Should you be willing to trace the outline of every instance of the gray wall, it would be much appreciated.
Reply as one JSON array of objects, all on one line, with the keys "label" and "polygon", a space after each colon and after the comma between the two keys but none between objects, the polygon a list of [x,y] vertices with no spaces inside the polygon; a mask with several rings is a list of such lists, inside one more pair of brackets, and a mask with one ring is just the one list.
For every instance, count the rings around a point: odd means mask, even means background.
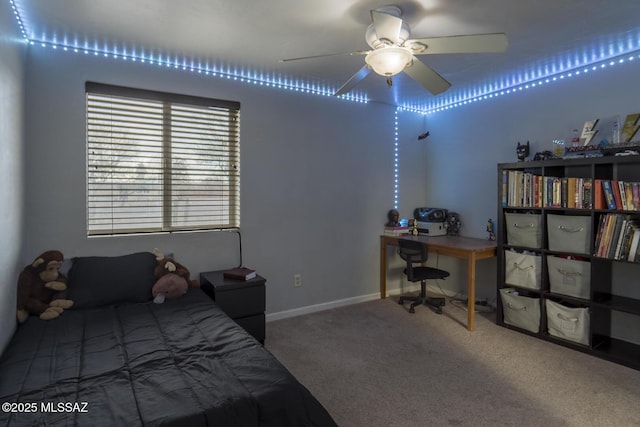
[{"label": "gray wall", "polygon": [[0,2],[0,109],[0,194],[0,254],[0,321],[0,352],[4,349],[14,329],[15,324],[16,284],[22,260],[20,259],[21,243],[23,239],[23,220],[25,188],[23,170],[24,165],[23,154],[24,105],[23,80],[25,61],[26,44],[17,37],[19,33],[9,2]]},{"label": "gray wall", "polygon": [[[432,131],[426,157],[427,181],[427,199],[430,204],[447,207],[461,213],[464,234],[486,238],[486,219],[497,217],[497,163],[517,161],[515,148],[518,141],[531,143],[531,159],[535,152],[552,149],[552,138],[570,138],[573,128],[581,128],[586,120],[596,118],[609,119],[616,115],[623,118],[626,114],[640,112],[640,96],[637,79],[640,63],[636,61],[579,76],[513,94],[475,103],[427,116]],[[495,261],[482,261],[479,265],[478,294],[495,299]],[[457,290],[465,286],[453,277],[442,285]],[[455,270],[455,266],[464,267],[454,261],[446,260],[444,265]],[[608,135],[609,129],[603,129],[595,140]]]},{"label": "gray wall", "polygon": [[[330,97],[322,97],[247,84],[180,71],[80,54],[65,53],[35,46],[29,49],[27,72],[27,179],[26,246],[30,258],[49,248],[58,248],[68,257],[88,255],[115,255],[158,248],[171,252],[194,273],[231,267],[239,263],[236,233],[218,232],[127,237],[87,238],[85,227],[85,80],[241,101],[241,225],[244,264],[255,269],[267,278],[267,313],[277,313],[315,305],[374,296],[378,293],[378,238],[388,210],[393,204],[394,107],[354,103]],[[426,187],[424,164],[425,145],[411,143],[402,147],[402,160],[416,170],[415,175],[403,182],[403,199],[407,205],[423,204]],[[423,122],[420,116],[406,112],[406,123]],[[293,274],[302,274],[302,288],[293,288]]]},{"label": "gray wall", "polygon": [[[14,184],[4,197],[13,202],[2,217],[3,227],[12,238],[2,240],[12,264],[3,288],[8,294],[0,313],[6,320],[14,315],[15,264],[24,265],[43,250],[59,247],[67,257],[87,255],[115,255],[157,247],[172,252],[195,273],[229,267],[239,263],[236,234],[220,232],[87,239],[85,229],[85,117],[84,82],[88,80],[241,101],[242,105],[242,221],[244,264],[253,267],[268,279],[267,312],[273,315],[375,297],[378,291],[378,238],[387,210],[393,207],[394,107],[372,104],[366,105],[203,76],[180,71],[34,47],[29,48],[26,69],[26,162],[21,161],[22,116],[15,107],[22,102],[22,47],[8,47],[9,79],[2,78],[3,91],[8,86],[12,105],[0,119],[13,150],[2,173]],[[408,218],[416,206],[440,206],[461,213],[464,235],[486,238],[486,220],[496,216],[496,163],[515,160],[515,142],[530,139],[533,153],[550,147],[551,138],[565,137],[588,118],[638,111],[634,89],[620,82],[633,82],[638,65],[624,65],[615,69],[423,117],[409,112],[398,112],[399,211]],[[452,271],[452,276],[441,285],[452,292],[466,292],[466,265],[460,261],[435,257],[429,262]],[[492,299],[495,295],[495,260],[486,260],[478,264],[478,296]],[[398,258],[390,255],[389,290],[404,286]],[[12,28],[11,15],[4,11],[3,32]],[[302,274],[303,287],[293,288],[293,274]],[[422,142],[415,138],[428,129],[432,135]],[[26,188],[21,180],[21,165],[26,167]],[[21,240],[22,217],[25,221],[26,236]],[[22,210],[21,194],[26,196],[26,211]]]}]

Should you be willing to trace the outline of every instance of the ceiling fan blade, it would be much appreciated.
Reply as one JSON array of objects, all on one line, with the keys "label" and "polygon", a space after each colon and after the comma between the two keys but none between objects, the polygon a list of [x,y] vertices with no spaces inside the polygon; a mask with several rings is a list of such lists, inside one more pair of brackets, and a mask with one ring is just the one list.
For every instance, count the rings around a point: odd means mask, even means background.
[{"label": "ceiling fan blade", "polygon": [[402,19],[380,11],[371,10],[371,15],[375,31],[378,38],[388,40],[395,44],[398,42],[402,27]]},{"label": "ceiling fan blade", "polygon": [[407,66],[404,70],[409,76],[419,83],[432,94],[435,95],[439,94],[447,90],[451,85],[451,84],[431,68],[422,62],[414,56],[411,65]]},{"label": "ceiling fan blade", "polygon": [[[404,45],[413,50],[413,54],[438,54],[461,53],[498,53],[506,51],[508,44],[506,34],[501,33],[488,34],[465,35],[407,40]],[[422,51],[414,48],[424,44],[427,47]]]},{"label": "ceiling fan blade", "polygon": [[326,57],[339,56],[345,56],[350,55],[348,56],[359,55],[365,55],[371,51],[359,51],[344,53],[340,53],[326,54],[316,55],[301,57],[281,59],[280,58],[279,62],[287,62],[301,60],[320,58]]},{"label": "ceiling fan blade", "polygon": [[357,72],[346,82],[339,88],[333,96],[339,96],[344,94],[350,91],[361,81],[368,76],[371,70],[368,65],[365,65]]}]

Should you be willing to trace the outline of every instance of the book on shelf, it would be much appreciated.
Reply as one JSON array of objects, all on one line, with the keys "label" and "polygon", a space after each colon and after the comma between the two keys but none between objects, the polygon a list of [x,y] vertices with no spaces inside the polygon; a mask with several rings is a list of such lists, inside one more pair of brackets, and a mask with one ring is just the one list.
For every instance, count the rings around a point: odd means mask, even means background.
[{"label": "book on shelf", "polygon": [[581,204],[579,207],[587,209],[593,209],[593,196],[594,198],[593,189],[593,182],[591,178],[584,178],[582,182],[581,191],[582,189],[582,199]]},{"label": "book on shelf", "polygon": [[627,231],[629,220],[625,218],[618,224],[615,233],[616,238],[615,251],[612,250],[612,254],[611,258],[615,259],[619,259],[620,254],[624,245],[625,237]]},{"label": "book on shelf", "polygon": [[616,210],[616,202],[614,197],[612,181],[610,180],[601,180],[602,188],[606,207],[611,210]]},{"label": "book on shelf", "polygon": [[619,248],[617,249],[613,259],[620,260],[627,260],[631,244],[634,231],[638,226],[638,220],[632,219],[631,217],[627,217],[625,221],[618,237],[618,244]]},{"label": "book on shelf", "polygon": [[608,214],[609,218],[606,224],[604,244],[600,255],[604,258],[608,258],[611,251],[611,247],[614,245],[615,237],[615,231],[617,227],[617,223],[621,220],[620,215],[616,214]]},{"label": "book on shelf", "polygon": [[[617,202],[617,206],[619,210],[621,205],[622,210],[628,210],[628,208],[626,196],[625,185],[623,181],[618,180],[617,182],[618,186],[618,191],[620,195],[619,205]],[[614,191],[614,195],[615,197],[615,193]]]},{"label": "book on shelf", "polygon": [[601,257],[602,255],[603,248],[605,244],[607,224],[609,220],[609,215],[601,215],[597,232],[597,240],[594,247],[594,255]]},{"label": "book on shelf", "polygon": [[[600,209],[638,211],[640,210],[640,183],[618,180],[602,180],[596,179],[594,189],[594,209]],[[601,190],[602,196],[600,194]]]},{"label": "book on shelf", "polygon": [[502,173],[502,198],[501,203],[504,207],[508,206],[508,194],[509,172],[511,171],[503,170]]},{"label": "book on shelf", "polygon": [[592,182],[591,178],[585,178],[571,177],[569,180],[569,188],[570,186],[568,206],[583,209],[590,209],[592,205]]},{"label": "book on shelf", "polygon": [[633,197],[633,183],[624,181],[619,181],[623,183],[622,184],[621,188],[624,189],[624,196],[623,198],[625,206],[624,209],[627,210],[636,210],[635,203]]},{"label": "book on shelf", "polygon": [[598,222],[594,247],[594,255],[599,257],[620,260],[624,260],[635,261],[640,237],[640,219],[634,217],[630,215],[614,213],[608,213],[600,216]]},{"label": "book on shelf", "polygon": [[632,242],[635,232],[638,228],[638,221],[634,220],[629,220],[623,236],[621,246],[620,252],[616,258],[618,260],[627,260],[629,255]]},{"label": "book on shelf", "polygon": [[595,179],[593,187],[593,209],[605,209],[605,201],[602,183],[602,179]]},{"label": "book on shelf", "polygon": [[615,204],[615,205],[614,209],[623,210],[624,210],[624,206],[623,206],[621,194],[619,180],[611,180],[611,186],[614,198]]},{"label": "book on shelf", "polygon": [[620,232],[623,224],[625,220],[622,215],[616,215],[614,223],[612,227],[609,244],[606,252],[605,257],[613,259],[615,257],[616,251],[618,247],[619,238],[621,233]]},{"label": "book on shelf", "polygon": [[593,178],[569,177],[558,177],[537,175],[532,173],[515,170],[503,171],[502,180],[502,205],[506,207],[555,207],[587,209],[591,209],[593,205]]},{"label": "book on shelf", "polygon": [[640,227],[636,227],[634,230],[627,258],[627,261],[634,262],[638,261],[637,254],[639,249],[640,237]]},{"label": "book on shelf", "polygon": [[544,207],[551,207],[553,203],[553,179],[554,178],[545,176],[544,178],[543,189],[544,194],[543,195],[544,201],[543,203]]},{"label": "book on shelf", "polygon": [[237,280],[244,280],[244,281],[252,279],[256,277],[257,275],[255,270],[244,267],[237,267],[233,268],[222,271],[225,278]]},{"label": "book on shelf", "polygon": [[571,177],[567,177],[567,187],[566,208],[576,208],[579,200],[580,196],[577,191],[577,178]]},{"label": "book on shelf", "polygon": [[595,251],[595,255],[599,257],[606,258],[611,244],[613,231],[618,214],[607,214],[602,216],[599,225],[598,236],[599,234],[600,238]]},{"label": "book on shelf", "polygon": [[607,215],[601,215],[598,220],[598,225],[596,229],[596,236],[594,242],[594,250],[593,254],[597,256],[599,255],[599,248],[600,248],[603,237],[603,232],[605,225],[604,226]]},{"label": "book on shelf", "polygon": [[552,183],[552,202],[551,206],[554,207],[562,207],[562,183],[560,178],[553,178]]}]

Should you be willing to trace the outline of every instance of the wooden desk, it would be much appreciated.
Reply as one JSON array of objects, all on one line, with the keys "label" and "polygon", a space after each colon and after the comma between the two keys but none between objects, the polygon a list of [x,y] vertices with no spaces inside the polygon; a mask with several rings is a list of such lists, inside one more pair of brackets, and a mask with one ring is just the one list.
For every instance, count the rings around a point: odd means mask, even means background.
[{"label": "wooden desk", "polygon": [[496,256],[496,242],[485,239],[456,236],[396,236],[382,235],[380,238],[380,293],[381,299],[386,298],[387,254],[387,246],[398,246],[398,238],[404,238],[419,241],[426,245],[429,252],[467,260],[468,278],[468,312],[467,327],[469,331],[473,331],[475,327],[474,313],[475,309],[475,273],[476,261],[489,258]]}]

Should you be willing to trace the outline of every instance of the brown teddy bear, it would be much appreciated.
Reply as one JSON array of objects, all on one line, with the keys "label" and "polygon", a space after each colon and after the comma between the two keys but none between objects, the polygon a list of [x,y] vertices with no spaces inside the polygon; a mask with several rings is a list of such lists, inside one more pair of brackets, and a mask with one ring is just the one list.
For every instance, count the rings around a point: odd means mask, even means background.
[{"label": "brown teddy bear", "polygon": [[152,289],[152,293],[155,303],[159,304],[163,303],[166,299],[175,299],[185,294],[189,287],[197,287],[197,281],[190,281],[190,273],[187,268],[170,257],[165,257],[161,251],[156,248],[153,252],[156,256],[157,264],[154,270],[154,274],[156,281]]},{"label": "brown teddy bear", "polygon": [[39,315],[41,319],[48,320],[58,317],[64,310],[69,308],[73,305],[73,301],[66,299],[67,281],[66,277],[59,271],[64,258],[62,252],[55,250],[50,250],[43,253],[35,259],[31,265],[26,266],[19,276],[17,298],[17,318],[20,323],[24,323],[30,314]]}]

